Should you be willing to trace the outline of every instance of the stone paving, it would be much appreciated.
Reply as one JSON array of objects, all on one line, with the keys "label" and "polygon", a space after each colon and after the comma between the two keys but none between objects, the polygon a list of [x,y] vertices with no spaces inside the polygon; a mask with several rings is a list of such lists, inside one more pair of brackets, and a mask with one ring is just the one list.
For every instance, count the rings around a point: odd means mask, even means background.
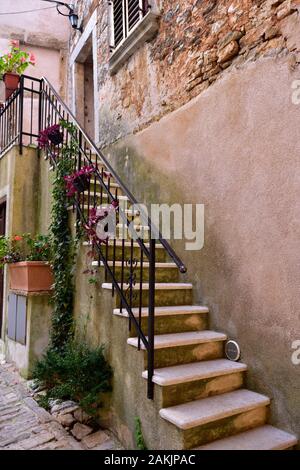
[{"label": "stone paving", "polygon": [[15,369],[12,365],[3,363],[0,367],[0,450],[106,450],[121,449],[118,444],[105,430],[106,438],[104,444],[99,445],[98,437],[105,431],[99,431],[90,436],[86,444],[77,440],[67,432],[61,424],[50,414],[38,405],[36,401],[32,398],[30,391],[26,386],[26,382],[20,377]]}]

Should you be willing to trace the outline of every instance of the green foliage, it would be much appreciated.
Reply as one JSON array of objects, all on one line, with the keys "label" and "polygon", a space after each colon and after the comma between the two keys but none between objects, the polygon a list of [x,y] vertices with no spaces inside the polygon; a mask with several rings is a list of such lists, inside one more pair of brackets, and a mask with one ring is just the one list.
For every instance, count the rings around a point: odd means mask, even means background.
[{"label": "green foliage", "polygon": [[135,417],[135,431],[134,436],[135,434],[135,439],[138,451],[139,450],[148,450],[143,436],[141,424],[141,421],[139,417]]},{"label": "green foliage", "polygon": [[110,382],[112,375],[112,371],[105,358],[103,352],[103,347],[91,349],[86,344],[82,344],[75,341],[70,341],[66,346],[63,352],[49,349],[44,356],[36,365],[33,374],[35,380],[46,387],[47,391],[46,397],[41,397],[42,405],[47,408],[47,402],[51,399],[76,400],[84,410],[90,414],[94,414],[101,406],[101,393],[107,392],[111,390],[111,386]]},{"label": "green foliage", "polygon": [[73,268],[75,252],[74,244],[69,226],[68,215],[68,200],[65,187],[64,176],[69,174],[72,164],[72,160],[65,157],[67,150],[59,159],[56,166],[56,172],[53,184],[52,197],[53,195],[52,215],[50,228],[53,250],[54,293],[52,298],[54,309],[52,317],[51,348],[62,349],[67,341],[71,338],[73,330],[73,323],[72,319],[73,315],[73,292],[74,288],[73,281]]},{"label": "green foliage", "polygon": [[18,41],[12,41],[10,52],[0,57],[0,77],[2,78],[5,73],[15,73],[20,75],[23,74],[29,65],[35,65],[35,59],[34,55],[20,50]]},{"label": "green foliage", "polygon": [[30,233],[26,233],[21,236],[17,235],[11,238],[2,236],[0,238],[0,267],[7,263],[13,263],[21,261],[41,261],[52,262],[52,253],[50,237],[46,235],[37,235],[32,237]]}]

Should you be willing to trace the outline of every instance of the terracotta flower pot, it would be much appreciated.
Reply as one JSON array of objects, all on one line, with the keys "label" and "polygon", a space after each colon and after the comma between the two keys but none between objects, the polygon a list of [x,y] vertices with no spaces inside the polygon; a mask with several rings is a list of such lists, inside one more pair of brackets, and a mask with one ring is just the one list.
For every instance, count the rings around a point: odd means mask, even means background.
[{"label": "terracotta flower pot", "polygon": [[20,77],[18,74],[12,73],[6,73],[3,78],[5,85],[5,95],[6,101],[11,96],[18,87],[20,79]]},{"label": "terracotta flower pot", "polygon": [[10,284],[10,289],[23,291],[28,292],[36,292],[47,291],[51,290],[53,282],[53,276],[52,269],[48,263],[41,261],[29,261],[31,262],[24,261],[26,262],[21,262],[9,264]]},{"label": "terracotta flower pot", "polygon": [[76,177],[73,182],[73,185],[79,193],[84,191],[88,189],[90,180],[90,175],[82,175]]},{"label": "terracotta flower pot", "polygon": [[61,144],[63,141],[63,133],[59,131],[54,131],[50,133],[49,132],[48,136],[51,143],[56,146],[57,145]]}]

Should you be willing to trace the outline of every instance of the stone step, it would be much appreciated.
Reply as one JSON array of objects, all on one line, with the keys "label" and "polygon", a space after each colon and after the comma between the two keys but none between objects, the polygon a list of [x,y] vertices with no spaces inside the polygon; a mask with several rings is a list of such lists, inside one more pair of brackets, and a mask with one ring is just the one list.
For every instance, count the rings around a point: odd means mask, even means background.
[{"label": "stone step", "polygon": [[[247,370],[247,366],[243,363],[233,362],[226,359],[216,359],[218,360],[205,361],[188,364],[157,369],[155,369],[153,379],[154,383],[163,387],[183,383],[189,383],[195,381],[207,379],[223,375],[228,375],[237,372],[242,372]],[[146,380],[148,376],[148,372],[144,371],[142,375]]]},{"label": "stone step", "polygon": [[[208,327],[208,308],[206,307],[187,305],[188,306],[160,307],[156,307],[155,312],[155,333],[156,335],[206,330]],[[143,332],[147,335],[148,329],[148,308],[141,308],[141,327]],[[128,314],[126,309],[123,309],[121,313],[119,309],[114,309],[113,314],[128,319]],[[133,314],[139,319],[139,308],[133,309]],[[133,327],[130,335],[132,336],[136,334]]]},{"label": "stone step", "polygon": [[[162,263],[158,262],[155,266],[156,270],[156,282],[161,282],[165,283],[174,282],[178,282],[179,278],[179,270],[175,263]],[[149,282],[149,263],[147,262],[143,263],[143,269],[141,273],[141,263],[139,262],[134,266],[133,271],[136,276],[136,281],[140,283],[141,275],[144,282]],[[116,278],[120,283],[122,276],[122,261],[116,261],[114,269]],[[131,273],[130,265],[127,265],[126,260],[124,260],[123,267],[123,275],[126,281]],[[92,264],[93,268],[99,268],[99,261],[93,261]],[[112,260],[108,262],[109,267],[113,270],[114,264]],[[100,268],[104,268],[104,263],[100,261]]]},{"label": "stone step", "polygon": [[[156,385],[155,392],[157,398],[162,407],[169,407],[211,396],[229,392],[241,388],[244,382],[244,373],[248,367],[244,364],[232,362],[225,359],[216,359],[218,360],[205,361],[157,369],[154,372],[153,381]],[[146,380],[148,376],[148,372],[144,371],[142,375]]]},{"label": "stone step", "polygon": [[[184,306],[177,306],[155,307],[155,317],[166,316],[182,315],[201,314],[207,314],[209,311],[208,307],[204,306],[182,305]],[[128,313],[123,310],[123,312],[120,312],[120,309],[114,309],[114,315],[118,315],[128,317]],[[148,317],[149,312],[148,308],[142,308],[141,313],[142,317]],[[133,309],[133,314],[138,317],[139,315],[139,309]]]},{"label": "stone step", "polygon": [[183,447],[187,449],[206,444],[212,441],[230,436],[265,424],[267,419],[268,406],[270,402],[269,398],[262,395],[245,389],[241,389],[219,395],[198,400],[183,404],[160,409],[160,417],[172,424],[182,432],[183,442]]},{"label": "stone step", "polygon": [[[193,297],[193,289],[192,284],[186,283],[174,283],[155,283],[155,305],[166,306],[184,305],[192,303]],[[140,285],[138,281],[134,287],[133,285],[132,307],[138,307],[140,303],[139,301]],[[145,307],[149,304],[149,283],[143,283],[142,288],[142,306]],[[123,292],[127,294],[127,298],[129,303],[129,286],[125,281],[123,287]],[[103,283],[101,287],[105,290],[112,290],[112,283]],[[119,284],[120,288],[121,284]]]},{"label": "stone step", "polygon": [[270,425],[265,425],[242,433],[212,442],[194,449],[198,451],[205,450],[283,450],[292,449],[297,443],[297,438],[291,434],[283,431]]},{"label": "stone step", "polygon": [[[158,335],[155,336],[155,368],[167,367],[182,364],[186,364],[203,360],[217,359],[223,357],[224,349],[224,342],[228,338],[224,334],[208,330],[192,331],[188,332]],[[130,338],[126,342],[131,346],[138,348],[138,337]],[[141,348],[144,352],[145,369],[147,366],[147,353],[142,343]]]},{"label": "stone step", "polygon": [[[139,217],[139,211],[135,210],[127,209],[122,212],[126,214],[126,216],[133,217]],[[84,206],[80,205],[81,211],[82,209],[86,212],[94,207],[92,203],[89,207],[89,205],[85,204]],[[73,206],[74,205],[69,205],[67,209],[68,211],[73,210]],[[102,209],[106,209],[107,207],[106,205],[102,205],[101,207]],[[149,230],[149,227],[146,228]],[[76,210],[76,206],[75,208],[74,210]],[[137,227],[139,227],[138,225]],[[119,224],[118,225],[119,227]]]},{"label": "stone step", "polygon": [[[223,334],[209,330],[197,332],[189,332],[172,334],[160,335],[155,336],[154,341],[154,346],[155,350],[160,349],[170,348],[191,345],[197,344],[208,343],[214,341],[225,341],[227,337]],[[130,338],[126,341],[130,346],[138,347],[138,338]],[[145,349],[144,344],[140,348]]]},{"label": "stone step", "polygon": [[[156,250],[164,250],[164,247],[159,243],[157,243],[156,246]],[[129,241],[125,241],[124,244],[125,248],[130,248],[131,246],[131,242]],[[116,242],[116,246],[118,247],[122,247],[122,240],[117,240]],[[91,243],[87,241],[83,241],[83,246],[91,246]],[[138,248],[140,249],[138,242],[134,242],[133,245],[134,248]],[[147,243],[144,243],[147,248],[149,248],[149,243],[145,242]],[[111,241],[110,240],[109,245],[113,246],[113,242]]]},{"label": "stone step", "polygon": [[[127,196],[121,195],[118,194],[117,199],[121,201],[128,201],[128,205],[130,204],[129,199]],[[93,191],[91,194],[96,197],[98,198],[96,199],[101,199],[101,193],[96,191],[95,194]],[[102,197],[104,199],[108,199],[108,194],[103,192]],[[89,194],[88,191],[85,191],[84,194],[87,198]]]},{"label": "stone step", "polygon": [[[115,255],[117,260],[121,261],[123,256],[126,260],[130,259],[131,253],[131,241],[124,240],[124,251],[123,253],[122,243],[123,243],[121,239],[117,239],[116,244]],[[156,262],[165,262],[167,254],[164,248],[161,244],[157,243],[156,246]],[[137,242],[133,242],[133,257],[140,261],[141,255],[141,248]],[[107,254],[107,258],[111,260],[113,258],[114,246],[114,241],[110,239],[108,246]],[[84,241],[83,244],[84,247],[92,247],[91,243],[88,241]],[[102,245],[102,252],[106,255],[106,246]],[[149,243],[145,242],[144,241],[144,245],[149,249]],[[144,261],[146,261],[146,256],[144,256]]]}]

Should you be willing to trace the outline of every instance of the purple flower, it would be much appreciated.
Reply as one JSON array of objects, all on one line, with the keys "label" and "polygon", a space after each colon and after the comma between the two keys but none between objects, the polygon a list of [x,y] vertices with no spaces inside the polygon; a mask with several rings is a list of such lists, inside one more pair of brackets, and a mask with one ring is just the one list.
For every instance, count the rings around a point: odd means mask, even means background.
[{"label": "purple flower", "polygon": [[63,134],[60,130],[60,126],[59,124],[55,124],[55,125],[50,126],[42,131],[41,131],[37,140],[38,142],[39,148],[44,149],[46,149],[49,145],[53,144],[54,145],[58,145],[63,142]]}]

